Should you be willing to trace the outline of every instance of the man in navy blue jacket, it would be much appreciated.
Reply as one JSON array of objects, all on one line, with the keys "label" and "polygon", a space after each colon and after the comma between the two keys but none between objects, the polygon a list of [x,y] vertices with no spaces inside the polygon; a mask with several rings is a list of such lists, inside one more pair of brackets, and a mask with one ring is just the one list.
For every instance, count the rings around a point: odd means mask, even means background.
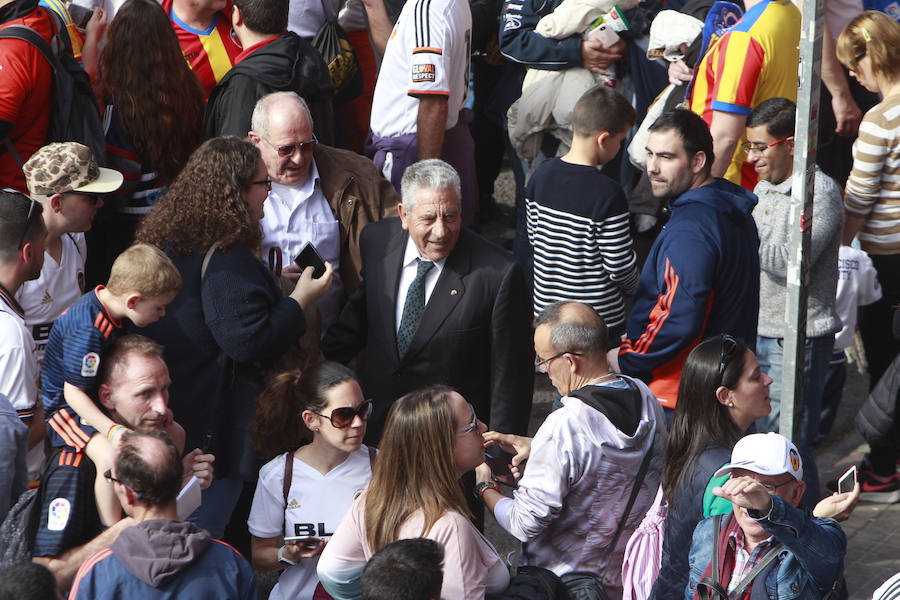
[{"label": "man in navy blue jacket", "polygon": [[671,218],[653,245],[640,277],[626,329],[626,337],[617,354],[611,352],[610,359],[624,373],[644,380],[666,409],[675,409],[680,374],[688,353],[703,339],[723,332],[743,340],[751,349],[755,348],[760,273],[757,229],[751,213],[757,202],[756,195],[724,179],[711,177],[710,170],[714,159],[712,136],[701,118],[687,110],[678,109],[662,115],[651,127],[647,148],[647,171],[654,196],[668,201]]}]

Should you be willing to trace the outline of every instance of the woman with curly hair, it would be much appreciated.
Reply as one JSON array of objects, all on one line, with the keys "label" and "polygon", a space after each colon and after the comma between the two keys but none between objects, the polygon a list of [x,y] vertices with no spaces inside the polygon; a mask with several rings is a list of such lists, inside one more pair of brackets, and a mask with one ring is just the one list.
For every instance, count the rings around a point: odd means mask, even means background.
[{"label": "woman with curly hair", "polygon": [[[285,564],[295,563],[284,570],[269,600],[293,599],[308,600],[313,599],[318,582],[316,566],[325,542],[323,538],[336,529],[359,493],[371,480],[375,451],[362,445],[367,421],[372,413],[372,400],[365,400],[361,389],[351,370],[335,362],[324,362],[301,371],[291,371],[277,375],[259,397],[254,432],[258,449],[264,458],[274,457],[261,469],[247,525],[252,536],[252,561],[256,570],[265,571],[285,568]],[[287,539],[306,535],[307,540]]]},{"label": "woman with curly hair", "polygon": [[441,598],[454,599],[484,598],[486,593],[501,593],[509,583],[509,572],[494,548],[474,526],[458,478],[484,462],[484,424],[478,420],[472,407],[460,394],[445,386],[434,386],[405,395],[393,404],[388,415],[372,479],[366,491],[355,503],[324,549],[318,565],[318,575],[324,587],[335,600],[348,600],[360,597],[360,576],[368,559],[386,545],[399,539],[426,537],[441,543],[445,551],[444,572]]},{"label": "woman with curly hair", "polygon": [[245,139],[227,137],[210,139],[196,150],[170,188],[139,227],[137,239],[164,249],[181,273],[184,284],[163,318],[143,332],[163,345],[172,380],[170,405],[176,421],[185,428],[187,445],[210,450],[216,455],[214,484],[205,491],[197,522],[219,539],[241,492],[243,481],[255,480],[258,468],[249,433],[261,384],[261,368],[270,365],[295,344],[306,329],[304,313],[327,289],[333,276],[330,264],[321,278],[313,280],[311,267],[305,271],[289,296],[283,296],[277,282],[257,255],[261,236],[260,221],[270,182],[258,149]]},{"label": "woman with curly hair", "polygon": [[200,132],[205,106],[204,92],[196,76],[187,65],[168,16],[158,3],[152,0],[129,0],[122,5],[108,28],[105,45],[100,53],[96,88],[99,104],[103,107],[109,166],[125,175],[124,185],[108,199],[89,235],[89,253],[88,278],[90,282],[105,282],[113,259],[133,242],[136,229],[140,221],[175,178],[201,140]]}]

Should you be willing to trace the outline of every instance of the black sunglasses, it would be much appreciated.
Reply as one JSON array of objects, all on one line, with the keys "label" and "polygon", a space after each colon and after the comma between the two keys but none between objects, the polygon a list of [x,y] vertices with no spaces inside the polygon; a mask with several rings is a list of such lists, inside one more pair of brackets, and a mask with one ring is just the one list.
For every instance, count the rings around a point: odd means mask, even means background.
[{"label": "black sunglasses", "polygon": [[717,380],[721,385],[724,373],[733,357],[738,343],[736,339],[731,336],[726,334],[721,334],[722,347],[717,374]]},{"label": "black sunglasses", "polygon": [[350,426],[353,421],[355,416],[359,416],[361,420],[366,421],[369,419],[373,411],[373,400],[367,400],[354,409],[351,407],[342,407],[334,409],[329,416],[312,411],[317,415],[329,419],[331,423],[335,428],[342,429]]},{"label": "black sunglasses", "polygon": [[136,494],[139,499],[142,499],[142,494],[131,486],[118,479],[114,478],[111,473],[111,469],[109,469],[104,472],[104,477],[109,484],[114,482],[129,488]]},{"label": "black sunglasses", "polygon": [[31,220],[38,202],[29,196],[16,190],[5,188],[0,191],[26,199],[30,202],[28,212],[23,226],[23,230],[18,241],[16,248],[21,249],[24,244],[26,236],[28,232]]}]

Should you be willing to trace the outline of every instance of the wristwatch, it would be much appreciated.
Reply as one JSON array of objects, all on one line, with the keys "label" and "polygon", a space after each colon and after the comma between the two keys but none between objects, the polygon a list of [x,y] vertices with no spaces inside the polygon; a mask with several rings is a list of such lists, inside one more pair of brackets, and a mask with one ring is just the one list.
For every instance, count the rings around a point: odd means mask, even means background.
[{"label": "wristwatch", "polygon": [[297,564],[295,561],[292,561],[284,557],[283,552],[286,546],[281,546],[278,551],[277,556],[278,562],[283,565],[288,566],[293,566]]}]

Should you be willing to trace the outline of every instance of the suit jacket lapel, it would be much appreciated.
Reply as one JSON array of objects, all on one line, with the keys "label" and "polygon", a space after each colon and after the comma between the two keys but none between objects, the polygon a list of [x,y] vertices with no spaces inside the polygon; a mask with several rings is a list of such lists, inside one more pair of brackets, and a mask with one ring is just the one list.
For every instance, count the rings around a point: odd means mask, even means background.
[{"label": "suit jacket lapel", "polygon": [[395,360],[399,360],[396,345],[396,312],[397,292],[401,271],[403,257],[408,237],[408,233],[400,228],[398,220],[397,232],[391,238],[388,243],[383,260],[378,263],[382,266],[380,274],[381,279],[379,283],[381,292],[380,296],[384,301],[377,311],[371,314],[384,316],[380,319],[383,339],[389,340]]},{"label": "suit jacket lapel", "polygon": [[461,278],[469,273],[471,262],[470,248],[465,239],[465,232],[461,232],[457,245],[448,257],[443,269],[427,304],[419,325],[412,339],[404,361],[416,355],[431,339],[465,295],[465,289]]}]

